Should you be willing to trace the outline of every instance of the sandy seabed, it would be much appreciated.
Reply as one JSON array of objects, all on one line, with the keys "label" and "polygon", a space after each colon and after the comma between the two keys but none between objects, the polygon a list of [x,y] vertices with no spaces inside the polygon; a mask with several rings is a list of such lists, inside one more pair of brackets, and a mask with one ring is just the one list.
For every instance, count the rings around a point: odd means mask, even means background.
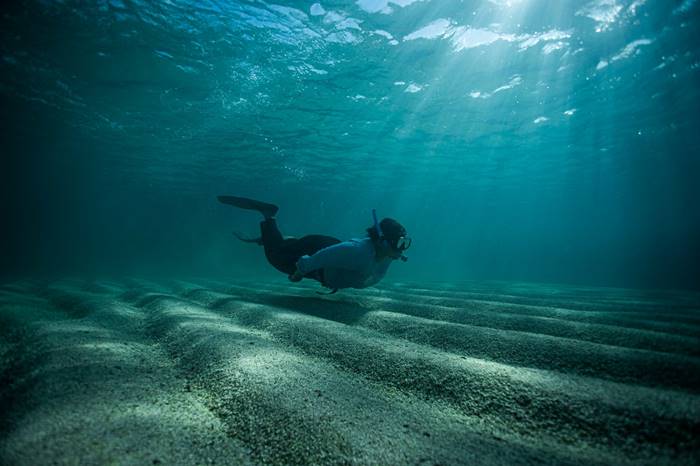
[{"label": "sandy seabed", "polygon": [[520,464],[700,464],[700,295],[692,293],[575,287],[518,283],[398,284],[319,297],[315,287],[285,283],[232,283],[208,280],[70,280],[20,281],[0,286],[0,465],[86,464],[377,464],[381,465]]}]

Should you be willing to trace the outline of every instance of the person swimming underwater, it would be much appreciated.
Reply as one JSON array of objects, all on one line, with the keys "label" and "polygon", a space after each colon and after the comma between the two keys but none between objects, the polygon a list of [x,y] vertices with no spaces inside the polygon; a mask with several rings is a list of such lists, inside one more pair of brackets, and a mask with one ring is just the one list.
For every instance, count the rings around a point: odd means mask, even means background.
[{"label": "person swimming underwater", "polygon": [[411,246],[411,239],[407,236],[405,228],[394,219],[384,218],[378,223],[375,210],[373,210],[373,225],[367,228],[368,237],[343,241],[330,236],[320,235],[307,235],[300,238],[283,237],[277,226],[275,216],[278,210],[276,205],[242,197],[228,196],[218,196],[219,202],[239,208],[259,211],[265,219],[260,223],[261,238],[245,238],[236,234],[241,241],[262,245],[268,262],[278,270],[286,274],[291,281],[297,282],[305,278],[317,280],[334,293],[339,289],[348,288],[365,288],[376,284],[384,277],[392,261],[399,259],[405,262],[407,258],[402,253]]}]

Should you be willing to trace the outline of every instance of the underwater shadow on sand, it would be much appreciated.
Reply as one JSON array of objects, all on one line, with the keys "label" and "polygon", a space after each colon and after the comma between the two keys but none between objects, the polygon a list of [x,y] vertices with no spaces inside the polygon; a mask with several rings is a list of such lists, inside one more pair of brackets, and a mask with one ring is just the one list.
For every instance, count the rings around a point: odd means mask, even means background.
[{"label": "underwater shadow on sand", "polygon": [[[368,310],[358,305],[354,302],[331,300],[326,298],[314,296],[308,296],[279,295],[272,294],[268,295],[257,295],[248,299],[249,301],[316,317],[349,325],[354,325],[364,317]],[[240,301],[240,298],[218,300],[211,308],[220,308],[230,301]]]}]

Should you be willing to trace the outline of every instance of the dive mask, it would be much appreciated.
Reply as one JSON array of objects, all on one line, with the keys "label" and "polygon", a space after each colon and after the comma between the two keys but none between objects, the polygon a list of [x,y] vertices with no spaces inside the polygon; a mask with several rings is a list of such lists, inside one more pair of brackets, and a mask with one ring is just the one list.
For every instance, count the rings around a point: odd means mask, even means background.
[{"label": "dive mask", "polygon": [[402,252],[406,250],[411,246],[412,240],[410,237],[405,236],[401,236],[394,241],[391,241],[392,245],[392,246],[395,250],[400,251]]}]

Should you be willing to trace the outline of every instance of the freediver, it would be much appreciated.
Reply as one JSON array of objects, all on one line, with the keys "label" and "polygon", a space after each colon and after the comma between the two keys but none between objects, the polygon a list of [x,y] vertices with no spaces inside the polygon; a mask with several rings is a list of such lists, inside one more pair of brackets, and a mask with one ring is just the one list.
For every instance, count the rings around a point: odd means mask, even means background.
[{"label": "freediver", "polygon": [[394,219],[385,218],[378,222],[375,209],[372,211],[374,224],[366,229],[368,236],[364,238],[345,241],[329,236],[321,235],[307,235],[300,238],[283,237],[277,226],[275,216],[278,210],[276,205],[242,197],[226,196],[218,196],[219,202],[239,208],[258,211],[263,215],[264,219],[260,224],[261,238],[246,238],[234,233],[242,241],[262,245],[268,262],[277,269],[286,274],[291,281],[297,282],[305,278],[317,280],[324,286],[332,290],[331,294],[342,288],[365,288],[376,284],[383,278],[392,261],[399,259],[405,262],[407,258],[402,253],[411,246],[411,239],[407,236],[405,228]]}]

